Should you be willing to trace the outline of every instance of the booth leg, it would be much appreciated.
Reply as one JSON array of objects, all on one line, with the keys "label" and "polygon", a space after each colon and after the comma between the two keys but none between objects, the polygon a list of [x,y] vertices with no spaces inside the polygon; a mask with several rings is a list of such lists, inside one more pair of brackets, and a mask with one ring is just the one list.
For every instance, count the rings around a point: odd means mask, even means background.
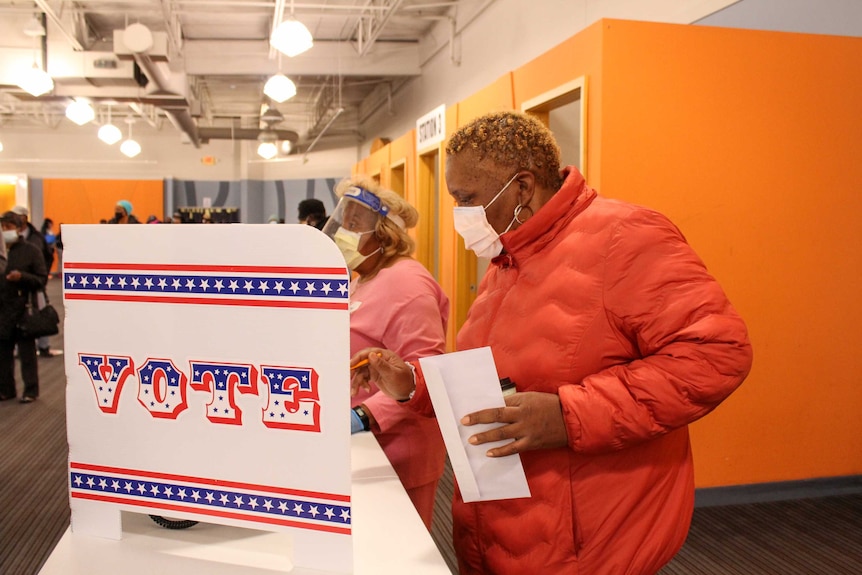
[{"label": "booth leg", "polygon": [[72,500],[71,507],[71,527],[73,533],[99,537],[107,539],[120,540],[122,536],[122,524],[120,507],[113,505],[97,502]]}]

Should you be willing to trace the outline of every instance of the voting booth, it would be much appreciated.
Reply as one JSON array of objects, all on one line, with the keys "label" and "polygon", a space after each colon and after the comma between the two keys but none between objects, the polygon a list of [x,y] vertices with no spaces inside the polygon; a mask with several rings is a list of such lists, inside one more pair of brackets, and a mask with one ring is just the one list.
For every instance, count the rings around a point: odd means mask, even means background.
[{"label": "voting booth", "polygon": [[64,289],[71,526],[73,533],[111,539],[122,539],[121,510],[290,534],[291,548],[285,550],[294,566],[344,574],[352,571],[349,403],[349,276],[342,255],[332,241],[309,225],[140,226],[64,225]]}]

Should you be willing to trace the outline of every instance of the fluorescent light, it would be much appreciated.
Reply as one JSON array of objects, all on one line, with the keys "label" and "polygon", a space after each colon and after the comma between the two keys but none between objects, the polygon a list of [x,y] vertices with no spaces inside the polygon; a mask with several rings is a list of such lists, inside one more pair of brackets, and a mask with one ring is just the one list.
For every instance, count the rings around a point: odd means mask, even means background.
[{"label": "fluorescent light", "polygon": [[261,142],[257,150],[258,155],[265,159],[271,159],[276,156],[278,152],[278,148],[274,142]]},{"label": "fluorescent light", "polygon": [[120,151],[125,155],[130,158],[137,156],[141,151],[141,146],[134,140],[130,138],[122,142],[120,146]]},{"label": "fluorescent light", "polygon": [[85,101],[80,99],[76,99],[66,107],[66,117],[78,125],[81,126],[92,121],[95,117],[95,113],[91,105]]},{"label": "fluorescent light", "polygon": [[36,98],[54,89],[54,83],[51,77],[34,62],[32,67],[21,72],[20,79],[17,84],[21,88]]},{"label": "fluorescent light", "polygon": [[290,57],[293,57],[310,49],[313,45],[313,39],[311,34],[307,28],[300,22],[294,19],[288,19],[279,24],[270,39],[270,44],[279,51]]},{"label": "fluorescent light", "polygon": [[112,145],[119,141],[122,137],[121,130],[116,126],[110,123],[101,126],[98,132],[98,138],[107,144]]},{"label": "fluorescent light", "polygon": [[296,86],[292,80],[280,73],[269,78],[264,87],[264,94],[279,103],[281,103],[295,96],[297,92]]}]

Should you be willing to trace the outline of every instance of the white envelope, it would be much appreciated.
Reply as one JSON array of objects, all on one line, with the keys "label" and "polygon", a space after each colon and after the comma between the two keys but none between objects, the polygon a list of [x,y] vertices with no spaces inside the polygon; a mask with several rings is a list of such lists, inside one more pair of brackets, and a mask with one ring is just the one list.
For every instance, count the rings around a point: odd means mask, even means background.
[{"label": "white envelope", "polygon": [[493,356],[489,347],[475,349],[423,358],[419,360],[458,485],[465,502],[483,501],[527,497],[531,496],[519,454],[495,459],[486,455],[488,450],[505,444],[512,440],[476,445],[468,444],[468,437],[503,424],[483,424],[464,426],[459,422],[463,416],[484,409],[505,406]]}]

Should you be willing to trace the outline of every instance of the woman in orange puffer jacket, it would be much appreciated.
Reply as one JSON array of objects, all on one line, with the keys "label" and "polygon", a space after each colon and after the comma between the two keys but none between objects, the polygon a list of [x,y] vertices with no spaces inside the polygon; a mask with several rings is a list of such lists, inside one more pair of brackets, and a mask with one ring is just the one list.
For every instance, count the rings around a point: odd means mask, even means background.
[{"label": "woman in orange puffer jacket", "polygon": [[[752,353],[745,326],[718,284],[675,226],[662,215],[642,207],[600,197],[573,167],[559,173],[559,151],[550,133],[537,119],[506,111],[482,117],[455,132],[447,146],[447,187],[456,201],[455,227],[477,254],[493,258],[457,342],[459,350],[491,346],[499,374],[516,382],[517,393],[506,398],[507,408],[480,411],[467,417],[466,425],[499,422],[505,425],[472,437],[478,444],[512,438],[512,442],[488,452],[494,458],[520,453],[532,497],[465,504],[457,492],[453,504],[454,541],[462,574],[517,574],[644,575],[656,573],[682,547],[690,522],[694,497],[693,467],[687,425],[708,413],[740,385],[750,369]],[[420,369],[414,373],[391,352],[366,349],[351,360],[369,356],[369,368],[353,377],[356,386],[371,378],[387,394],[428,415],[433,413]]]}]

